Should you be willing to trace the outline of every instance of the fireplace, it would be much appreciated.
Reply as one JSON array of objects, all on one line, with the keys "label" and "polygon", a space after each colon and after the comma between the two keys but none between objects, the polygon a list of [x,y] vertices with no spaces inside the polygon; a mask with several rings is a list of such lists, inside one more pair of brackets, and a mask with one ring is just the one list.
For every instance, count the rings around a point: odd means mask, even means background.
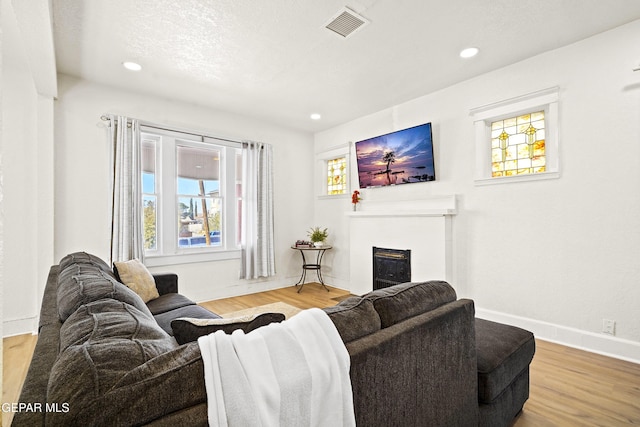
[{"label": "fireplace", "polygon": [[373,290],[381,289],[398,284],[411,281],[411,250],[404,250],[373,247]]},{"label": "fireplace", "polygon": [[441,280],[454,281],[453,266],[453,222],[457,212],[456,195],[432,197],[425,199],[397,200],[391,193],[395,190],[389,189],[389,197],[374,201],[374,192],[377,198],[378,190],[372,190],[367,196],[365,202],[358,206],[358,211],[349,211],[344,214],[349,217],[349,280],[342,285],[355,295],[362,295],[371,291],[373,282],[372,247],[406,249],[411,249],[412,266],[406,270],[411,272],[411,281],[419,282],[431,280]]}]

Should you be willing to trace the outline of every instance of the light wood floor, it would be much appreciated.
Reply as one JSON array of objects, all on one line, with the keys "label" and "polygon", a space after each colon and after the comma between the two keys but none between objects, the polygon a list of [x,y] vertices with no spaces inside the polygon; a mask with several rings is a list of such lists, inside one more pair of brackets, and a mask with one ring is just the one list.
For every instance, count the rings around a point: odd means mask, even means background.
[{"label": "light wood floor", "polygon": [[[617,426],[640,425],[640,365],[611,358],[543,341],[536,340],[537,348],[531,367],[530,396],[523,411],[514,422],[513,427],[578,426]],[[342,298],[348,296],[347,292],[330,287],[329,293],[317,284],[307,284],[299,295],[294,287],[207,302],[200,304],[213,311],[222,314],[276,302],[284,302],[302,309],[335,305]],[[3,403],[17,402],[35,344],[36,336],[22,335],[3,339]],[[2,412],[2,425],[9,426],[13,415]]]}]

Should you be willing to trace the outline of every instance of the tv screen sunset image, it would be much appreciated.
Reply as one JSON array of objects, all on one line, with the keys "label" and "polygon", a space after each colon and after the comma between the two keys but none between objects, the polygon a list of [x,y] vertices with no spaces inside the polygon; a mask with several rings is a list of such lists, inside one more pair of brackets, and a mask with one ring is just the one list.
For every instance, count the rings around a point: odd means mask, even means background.
[{"label": "tv screen sunset image", "polygon": [[356,151],[360,188],[394,185],[410,183],[431,181],[435,180],[435,171],[434,162],[431,123],[421,125],[361,141],[356,143]]}]

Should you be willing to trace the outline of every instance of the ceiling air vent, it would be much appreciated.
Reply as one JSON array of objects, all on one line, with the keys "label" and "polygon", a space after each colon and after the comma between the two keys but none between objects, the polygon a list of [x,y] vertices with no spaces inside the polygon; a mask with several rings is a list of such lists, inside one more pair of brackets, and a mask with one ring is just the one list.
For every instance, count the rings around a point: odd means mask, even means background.
[{"label": "ceiling air vent", "polygon": [[369,22],[368,20],[349,9],[345,7],[341,10],[333,17],[330,20],[325,26],[328,29],[345,38],[349,37],[358,30],[366,26]]}]

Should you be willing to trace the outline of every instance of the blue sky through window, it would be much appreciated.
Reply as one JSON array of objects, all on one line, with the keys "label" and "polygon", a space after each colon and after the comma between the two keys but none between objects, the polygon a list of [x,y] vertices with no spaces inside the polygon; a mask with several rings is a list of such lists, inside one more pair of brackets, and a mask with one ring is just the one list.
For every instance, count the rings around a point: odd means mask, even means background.
[{"label": "blue sky through window", "polygon": [[[178,194],[185,195],[192,195],[196,196],[200,194],[199,180],[194,179],[184,178],[178,177]],[[209,180],[204,180],[205,195],[210,195],[213,193],[219,193],[219,181]]]},{"label": "blue sky through window", "polygon": [[147,194],[151,194],[155,193],[155,175],[152,173],[143,172],[142,177],[142,192]]},{"label": "blue sky through window", "polygon": [[[178,177],[178,194],[187,195],[193,195],[195,196],[200,194],[199,180]],[[155,194],[155,177],[153,173],[149,173],[143,172],[142,177],[142,192],[146,194]],[[208,195],[219,192],[219,181],[211,180],[204,180],[205,194]]]}]

